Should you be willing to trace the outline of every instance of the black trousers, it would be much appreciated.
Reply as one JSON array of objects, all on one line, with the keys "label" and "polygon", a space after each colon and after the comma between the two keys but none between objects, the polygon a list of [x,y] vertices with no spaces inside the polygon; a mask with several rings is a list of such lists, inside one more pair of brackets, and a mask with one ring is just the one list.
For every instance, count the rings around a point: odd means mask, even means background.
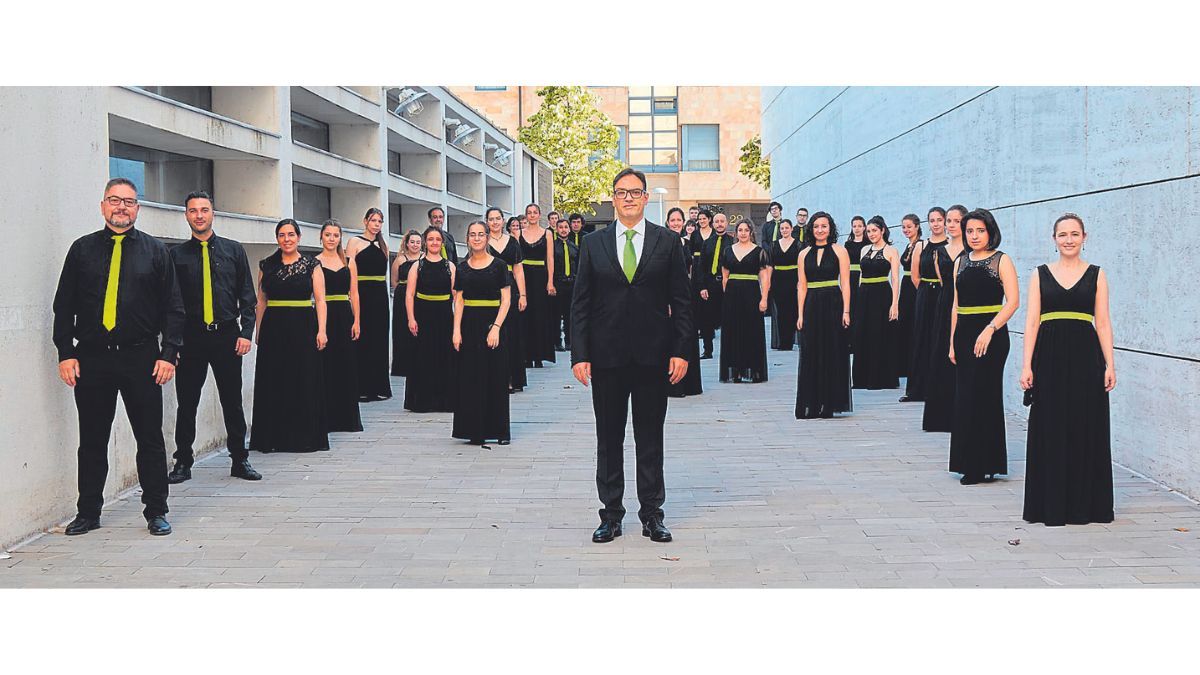
[{"label": "black trousers", "polygon": [[146,518],[167,514],[168,482],[164,440],[162,430],[163,416],[162,387],[156,384],[152,373],[159,353],[158,345],[152,340],[142,346],[120,351],[94,351],[79,349],[80,374],[73,392],[79,417],[78,480],[78,513],[84,517],[99,518],[103,504],[103,493],[108,471],[108,444],[115,415],[118,392],[123,401],[136,443],[136,463]]},{"label": "black trousers", "polygon": [[558,319],[556,323],[555,338],[557,343],[560,328],[565,340],[565,346],[569,348],[571,344],[570,322],[574,281],[558,280],[556,284],[557,315]]},{"label": "black trousers", "polygon": [[667,406],[667,364],[663,363],[661,368],[638,365],[630,365],[613,368],[592,368],[592,396],[598,440],[596,481],[600,500],[604,505],[599,514],[602,520],[620,520],[626,515],[622,502],[625,484],[624,475],[623,448],[627,416],[631,399],[636,453],[636,480],[640,520],[644,522],[651,517],[662,518],[665,489],[663,470],[664,425]]},{"label": "black trousers", "polygon": [[186,330],[176,375],[178,405],[175,438],[177,449],[174,455],[175,462],[191,468],[194,461],[193,445],[196,434],[196,416],[202,390],[210,367],[213,371],[227,435],[226,446],[233,461],[248,459],[245,437],[247,429],[242,400],[242,357],[236,354],[235,349],[239,331],[233,322],[215,332]]}]

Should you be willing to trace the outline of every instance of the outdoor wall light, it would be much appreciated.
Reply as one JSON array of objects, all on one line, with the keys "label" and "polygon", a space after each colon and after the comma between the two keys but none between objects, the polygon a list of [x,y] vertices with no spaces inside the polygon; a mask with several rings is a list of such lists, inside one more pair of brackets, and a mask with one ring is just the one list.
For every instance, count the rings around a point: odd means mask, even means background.
[{"label": "outdoor wall light", "polygon": [[449,128],[457,126],[461,124],[461,121],[456,118],[448,117],[444,119],[444,124],[446,128]]},{"label": "outdoor wall light", "polygon": [[418,100],[427,94],[424,92],[418,92],[410,88],[402,88],[399,94],[400,100],[394,112],[398,115],[403,111],[409,117],[414,117],[420,114],[423,110],[423,106]]}]

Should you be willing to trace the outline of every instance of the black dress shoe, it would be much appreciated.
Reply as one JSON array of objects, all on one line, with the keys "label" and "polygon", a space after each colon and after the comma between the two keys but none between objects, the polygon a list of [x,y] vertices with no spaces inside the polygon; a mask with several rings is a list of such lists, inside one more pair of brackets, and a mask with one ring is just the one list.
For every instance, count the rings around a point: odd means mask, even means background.
[{"label": "black dress shoe", "polygon": [[979,476],[974,476],[964,475],[960,480],[960,484],[965,485],[974,485],[983,482],[983,478]]},{"label": "black dress shoe", "polygon": [[177,484],[192,479],[191,467],[176,463],[175,465],[168,475],[168,484]]},{"label": "black dress shoe", "polygon": [[171,534],[172,528],[165,518],[166,517],[160,515],[148,519],[147,530],[153,535],[159,536]]},{"label": "black dress shoe", "polygon": [[621,536],[622,532],[620,522],[616,521],[603,521],[599,527],[593,532],[592,541],[595,543],[605,543],[613,541],[614,538]]},{"label": "black dress shoe", "polygon": [[903,395],[897,400],[902,403],[906,402],[910,402],[911,398],[907,395]]},{"label": "black dress shoe", "polygon": [[65,527],[64,534],[70,536],[84,534],[92,530],[100,528],[100,522],[99,518],[89,518],[81,515],[77,515],[74,520]]},{"label": "black dress shoe", "polygon": [[510,440],[506,439],[502,439],[498,441],[498,445],[505,446],[510,445]]},{"label": "black dress shoe", "polygon": [[253,468],[248,461],[249,460],[235,460],[232,465],[230,475],[244,480],[257,481],[262,479],[262,475]]},{"label": "black dress shoe", "polygon": [[652,518],[643,523],[642,535],[649,538],[655,542],[668,542],[672,541],[672,533],[666,528],[661,519],[656,518]]}]

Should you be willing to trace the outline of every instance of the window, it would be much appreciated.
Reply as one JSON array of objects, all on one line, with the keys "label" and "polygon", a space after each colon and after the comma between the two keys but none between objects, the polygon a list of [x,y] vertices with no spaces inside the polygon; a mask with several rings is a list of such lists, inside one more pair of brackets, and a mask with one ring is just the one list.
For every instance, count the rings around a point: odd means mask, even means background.
[{"label": "window", "polygon": [[388,170],[390,174],[400,175],[402,174],[401,167],[401,155],[397,152],[389,150],[387,154],[388,160]]},{"label": "window", "polygon": [[293,182],[293,210],[295,219],[309,223],[320,224],[331,217],[330,194],[330,188],[298,182]]},{"label": "window", "polygon": [[121,177],[130,179],[138,186],[140,199],[150,202],[182,205],[186,195],[195,190],[203,190],[215,195],[213,188],[213,161],[133,145],[117,141],[110,141],[109,163],[110,178]]},{"label": "window", "polygon": [[506,91],[508,86],[475,86],[474,89],[476,91],[486,92],[495,91]]},{"label": "window", "polygon": [[720,171],[719,143],[719,125],[683,125],[683,170],[690,171]]},{"label": "window", "polygon": [[645,172],[675,172],[679,170],[678,153],[679,155],[677,87],[653,87],[629,87],[629,132],[628,136],[629,164]]},{"label": "window", "polygon": [[627,144],[627,132],[625,126],[616,126],[619,134],[616,159],[623,164],[626,162]]},{"label": "window", "polygon": [[141,86],[140,89],[190,106],[212,112],[212,88],[199,86]]},{"label": "window", "polygon": [[389,203],[388,214],[388,225],[389,233],[395,235],[399,236],[403,234],[402,214],[402,206],[398,203]]},{"label": "window", "polygon": [[329,125],[325,123],[293,111],[291,115],[291,131],[293,140],[308,146],[326,151],[330,151]]}]

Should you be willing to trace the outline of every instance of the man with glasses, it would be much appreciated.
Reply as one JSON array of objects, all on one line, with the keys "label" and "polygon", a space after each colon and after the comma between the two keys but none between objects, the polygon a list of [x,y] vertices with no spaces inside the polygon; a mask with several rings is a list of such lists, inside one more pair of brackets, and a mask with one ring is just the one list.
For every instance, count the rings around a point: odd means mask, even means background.
[{"label": "man with glasses", "polygon": [[613,181],[613,206],[618,219],[606,230],[584,238],[580,254],[572,310],[572,373],[585,386],[591,385],[597,436],[597,490],[603,506],[599,512],[601,523],[592,536],[593,543],[609,542],[622,534],[624,478],[623,447],[629,406],[632,399],[636,460],[636,478],[642,534],[656,542],[670,542],[673,536],[663,523],[665,494],[663,471],[664,426],[668,385],[680,382],[688,369],[686,341],[695,339],[684,250],[671,232],[644,219],[644,210],[649,198],[644,173],[626,167]]},{"label": "man with glasses", "polygon": [[53,340],[58,351],[60,379],[73,389],[79,420],[77,517],[64,530],[66,535],[78,535],[99,528],[108,468],[108,442],[120,393],[136,443],[136,462],[148,531],[156,536],[172,533],[167,519],[168,478],[162,427],[163,413],[162,386],[172,379],[186,317],[175,270],[166,246],[134,227],[139,208],[136,185],[126,178],[114,178],[106,185],[100,208],[106,227],[75,240],[67,253],[54,300]]},{"label": "man with glasses", "polygon": [[456,265],[459,261],[456,244],[451,234],[445,228],[445,211],[441,207],[435,206],[430,209],[427,213],[428,220],[430,225],[442,231],[443,241],[443,250],[442,255]]},{"label": "man with glasses", "polygon": [[800,207],[796,212],[796,223],[793,229],[793,236],[797,241],[798,244],[804,245],[804,231],[809,215],[808,210],[804,207]]},{"label": "man with glasses", "polygon": [[782,218],[782,205],[778,202],[772,201],[769,206],[769,219],[763,224],[762,233],[761,245],[763,249],[769,252],[772,244],[779,240],[779,223]]}]

